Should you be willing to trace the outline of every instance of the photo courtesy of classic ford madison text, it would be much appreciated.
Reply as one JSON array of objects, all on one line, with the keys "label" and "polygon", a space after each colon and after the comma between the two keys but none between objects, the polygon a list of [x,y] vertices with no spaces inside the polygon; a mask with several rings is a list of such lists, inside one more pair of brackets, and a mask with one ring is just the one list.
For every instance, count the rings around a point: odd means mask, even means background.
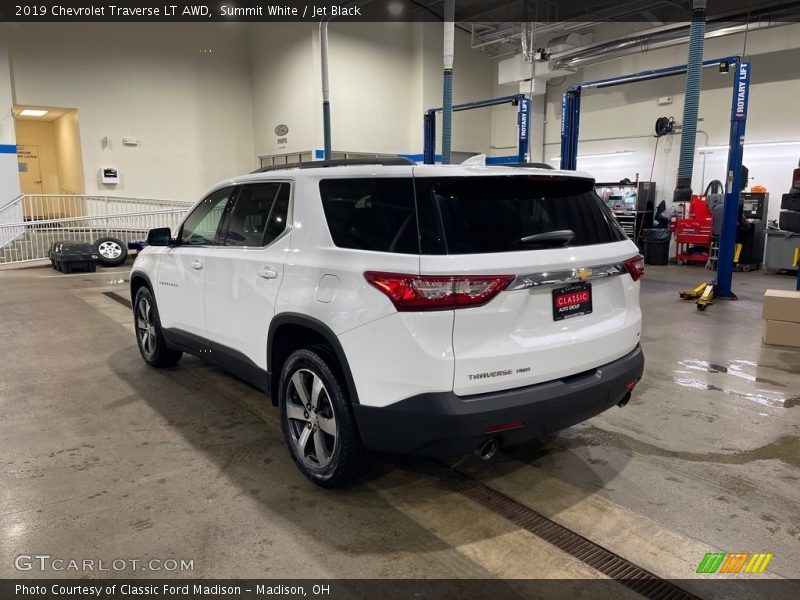
[{"label": "photo courtesy of classic ford madison text", "polygon": [[792,0],[296,0],[169,4],[145,0],[39,0],[0,7],[0,598],[185,600],[280,598],[479,600],[780,600],[800,597],[800,56],[800,3]]}]

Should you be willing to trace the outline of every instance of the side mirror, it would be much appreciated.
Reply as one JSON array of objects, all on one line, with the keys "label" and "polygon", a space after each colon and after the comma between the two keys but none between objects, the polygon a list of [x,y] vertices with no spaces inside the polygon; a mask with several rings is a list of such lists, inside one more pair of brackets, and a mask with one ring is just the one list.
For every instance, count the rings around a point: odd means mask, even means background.
[{"label": "side mirror", "polygon": [[148,232],[147,239],[148,246],[166,246],[170,245],[171,239],[171,230],[167,227],[152,229]]}]

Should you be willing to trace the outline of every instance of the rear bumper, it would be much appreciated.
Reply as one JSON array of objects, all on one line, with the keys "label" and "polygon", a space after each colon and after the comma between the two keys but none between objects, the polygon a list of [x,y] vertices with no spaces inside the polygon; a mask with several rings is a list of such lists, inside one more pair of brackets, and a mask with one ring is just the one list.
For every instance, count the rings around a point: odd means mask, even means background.
[{"label": "rear bumper", "polygon": [[[638,345],[634,351],[622,358],[591,371],[567,378],[511,390],[461,397],[451,392],[421,394],[384,407],[353,406],[361,437],[366,446],[377,451],[434,456],[454,456],[467,453],[489,438],[496,437],[504,444],[515,444],[533,440],[584,421],[622,402],[629,393],[629,384],[642,378],[644,359],[641,349]],[[487,427],[522,421],[522,427],[497,433],[487,433]]]}]

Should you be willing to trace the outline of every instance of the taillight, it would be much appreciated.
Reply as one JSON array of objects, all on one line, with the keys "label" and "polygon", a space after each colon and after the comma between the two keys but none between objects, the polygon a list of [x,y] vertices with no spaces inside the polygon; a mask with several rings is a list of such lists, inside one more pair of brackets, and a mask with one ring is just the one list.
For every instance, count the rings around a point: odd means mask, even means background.
[{"label": "taillight", "polygon": [[645,269],[644,257],[641,255],[637,255],[624,261],[626,267],[634,282],[637,281],[644,275]]},{"label": "taillight", "polygon": [[432,276],[379,272],[369,271],[364,274],[367,281],[390,298],[398,311],[444,310],[449,309],[479,306],[487,303],[506,287],[514,279],[514,275]]},{"label": "taillight", "polygon": [[794,169],[793,173],[792,182],[792,189],[800,189],[800,167],[795,169]]}]

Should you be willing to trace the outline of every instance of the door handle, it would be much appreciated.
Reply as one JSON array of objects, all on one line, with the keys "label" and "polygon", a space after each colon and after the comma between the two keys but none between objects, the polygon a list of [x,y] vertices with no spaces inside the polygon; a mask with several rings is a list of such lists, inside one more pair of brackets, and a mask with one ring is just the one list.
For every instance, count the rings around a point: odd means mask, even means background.
[{"label": "door handle", "polygon": [[265,279],[278,279],[278,272],[270,267],[260,267],[257,272],[258,276]]},{"label": "door handle", "polygon": [[200,260],[195,260],[191,262],[191,267],[196,270],[200,270],[203,269],[203,264]]}]

